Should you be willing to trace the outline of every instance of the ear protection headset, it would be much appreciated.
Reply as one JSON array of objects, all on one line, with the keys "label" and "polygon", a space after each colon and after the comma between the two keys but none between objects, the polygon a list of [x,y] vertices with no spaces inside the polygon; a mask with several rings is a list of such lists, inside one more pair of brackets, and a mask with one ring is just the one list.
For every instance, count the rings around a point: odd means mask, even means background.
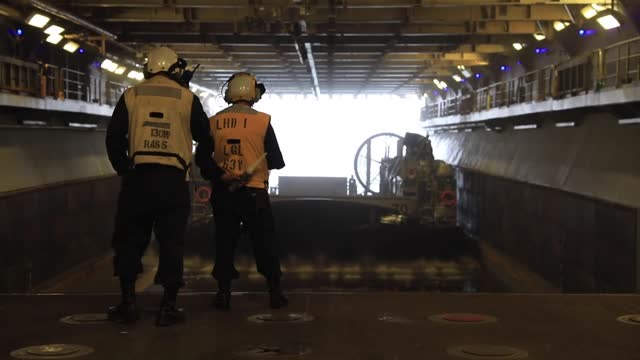
[{"label": "ear protection headset", "polygon": [[260,100],[262,95],[266,92],[266,88],[263,83],[258,83],[254,75],[247,72],[241,72],[234,74],[223,84],[223,88],[226,86],[224,93],[224,100],[228,103],[234,103],[240,100],[244,100],[253,104]]},{"label": "ear protection headset", "polygon": [[177,62],[172,65],[165,71],[159,71],[154,73],[148,72],[148,65],[146,62],[143,66],[143,74],[145,79],[149,79],[155,75],[160,73],[165,72],[168,76],[177,81],[181,78],[188,64],[183,58],[178,58]]}]

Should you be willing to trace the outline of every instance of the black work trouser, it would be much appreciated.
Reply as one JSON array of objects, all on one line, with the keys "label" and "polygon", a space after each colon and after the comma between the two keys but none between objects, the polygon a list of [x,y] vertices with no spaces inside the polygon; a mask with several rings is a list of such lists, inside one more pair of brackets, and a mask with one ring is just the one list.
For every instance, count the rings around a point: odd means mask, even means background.
[{"label": "black work trouser", "polygon": [[183,274],[184,237],[190,212],[190,193],[184,172],[176,168],[162,165],[148,166],[142,165],[123,177],[115,221],[115,227],[112,243],[115,252],[114,261],[114,273],[124,281],[133,282],[142,270],[141,259],[150,241],[152,230],[155,234],[159,245],[159,265],[155,280],[155,284],[161,284],[166,288],[176,289],[184,286]]},{"label": "black work trouser", "polygon": [[250,238],[258,272],[264,276],[269,283],[277,283],[281,276],[281,271],[275,234],[274,221],[268,193],[263,189],[248,188],[244,187],[232,192],[228,191],[225,185],[216,183],[213,187],[213,195],[211,199],[216,229],[215,234],[215,265],[211,275],[220,282],[226,282],[239,277],[234,265],[234,256],[241,230],[241,226],[247,230]]}]

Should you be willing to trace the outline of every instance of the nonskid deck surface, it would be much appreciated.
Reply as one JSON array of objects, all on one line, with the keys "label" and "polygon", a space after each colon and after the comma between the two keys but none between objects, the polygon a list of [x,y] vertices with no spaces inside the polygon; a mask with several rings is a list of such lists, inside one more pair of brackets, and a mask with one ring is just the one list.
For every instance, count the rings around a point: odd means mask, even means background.
[{"label": "nonskid deck surface", "polygon": [[[179,302],[187,310],[188,322],[169,328],[155,328],[153,311],[161,298],[159,294],[142,294],[138,301],[146,311],[138,324],[127,326],[103,322],[95,324],[71,324],[60,322],[61,318],[74,314],[99,313],[119,299],[116,294],[74,295],[0,295],[0,313],[3,318],[0,352],[10,359],[9,351],[29,346],[48,344],[76,344],[90,347],[95,351],[83,358],[90,359],[223,359],[266,357],[278,357],[314,359],[456,359],[451,353],[461,349],[463,354],[482,353],[486,359],[517,358],[500,356],[508,353],[525,354],[531,359],[559,360],[574,359],[638,359],[640,355],[640,325],[617,321],[620,316],[640,313],[640,297],[631,295],[503,294],[440,294],[422,292],[296,293],[290,295],[291,305],[288,309],[271,312],[267,309],[267,298],[265,293],[244,293],[233,295],[231,312],[220,312],[211,307],[212,293],[193,293],[180,295]],[[435,321],[432,316],[445,313],[471,313],[487,315],[488,322],[476,322],[480,317],[467,315],[448,317],[451,321]],[[262,323],[247,320],[250,316],[267,313],[275,316]],[[311,322],[294,315],[291,322],[282,321],[289,314],[308,314]],[[467,347],[474,344],[482,347]]]},{"label": "nonskid deck surface", "polygon": [[[310,258],[299,258],[292,256],[282,260],[282,269],[284,274],[283,283],[287,289],[298,291],[426,291],[469,292],[481,291],[489,286],[477,259],[469,256],[463,256],[447,259],[419,258],[408,260],[383,260],[370,257],[361,257],[350,260],[336,260],[321,256]],[[185,278],[187,285],[185,291],[212,291],[216,289],[216,283],[211,274],[214,262],[210,259],[190,256],[185,259]],[[241,278],[233,283],[234,289],[238,291],[265,291],[265,279],[257,272],[253,258],[249,256],[238,256],[236,266]]]}]

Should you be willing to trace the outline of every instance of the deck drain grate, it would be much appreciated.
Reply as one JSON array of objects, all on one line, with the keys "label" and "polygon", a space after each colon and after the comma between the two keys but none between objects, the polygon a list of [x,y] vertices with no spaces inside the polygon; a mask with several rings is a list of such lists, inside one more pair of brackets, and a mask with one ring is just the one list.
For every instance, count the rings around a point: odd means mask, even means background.
[{"label": "deck drain grate", "polygon": [[107,314],[103,313],[87,313],[83,314],[76,314],[64,317],[65,318],[60,319],[61,322],[71,324],[100,324],[108,322],[108,318]]},{"label": "deck drain grate", "polygon": [[311,348],[301,344],[289,344],[284,346],[276,345],[266,345],[252,346],[236,353],[236,355],[246,357],[268,358],[281,357],[300,357],[311,353]]},{"label": "deck drain grate", "polygon": [[259,314],[250,316],[248,318],[249,321],[261,323],[297,323],[313,321],[314,317],[308,314],[304,313],[290,313],[278,314],[267,313],[263,314]]},{"label": "deck drain grate", "polygon": [[626,315],[618,317],[617,320],[621,322],[633,325],[640,325],[640,314],[634,314],[630,315]]},{"label": "deck drain grate", "polygon": [[83,345],[67,344],[50,344],[44,345],[32,346],[18,349],[10,353],[12,357],[20,359],[64,359],[84,356],[95,352],[92,348]]},{"label": "deck drain grate", "polygon": [[398,316],[391,314],[385,313],[378,316],[377,319],[380,321],[392,323],[411,323],[412,321],[406,317]]},{"label": "deck drain grate", "polygon": [[507,346],[495,345],[478,344],[476,345],[464,345],[450,348],[446,351],[451,355],[467,359],[522,359],[527,357],[528,353],[523,350]]},{"label": "deck drain grate", "polygon": [[492,316],[483,314],[467,313],[445,313],[434,315],[429,317],[432,321],[449,324],[453,323],[470,324],[481,324],[495,322],[497,321],[497,318]]}]

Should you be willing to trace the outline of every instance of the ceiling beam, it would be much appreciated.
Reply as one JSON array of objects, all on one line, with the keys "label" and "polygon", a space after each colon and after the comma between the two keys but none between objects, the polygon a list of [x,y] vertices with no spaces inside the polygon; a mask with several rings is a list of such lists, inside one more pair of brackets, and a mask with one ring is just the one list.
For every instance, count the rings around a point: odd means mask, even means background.
[{"label": "ceiling beam", "polygon": [[[589,4],[593,3],[605,5],[608,1],[598,0],[420,0],[341,0],[337,0],[335,8],[367,9],[411,8],[416,6],[429,7],[443,7],[477,5],[530,5],[537,4],[564,5]],[[253,6],[253,2],[248,0],[172,0],[169,5],[166,0],[66,0],[66,4],[72,7],[149,7],[155,8],[168,6],[180,8],[184,7],[195,8],[224,9],[240,9]],[[290,9],[300,8],[301,6],[296,4],[292,1],[272,0],[261,0],[260,5],[267,9],[273,8]],[[315,0],[312,7],[326,9],[331,8],[330,0]]]},{"label": "ceiling beam", "polygon": [[[417,7],[408,9],[402,8],[390,8],[383,11],[373,8],[340,8],[334,15],[330,9],[314,8],[303,17],[310,24],[326,23],[329,17],[333,15],[336,24],[346,23],[359,24],[372,23],[376,24],[405,23],[443,23],[447,24],[471,21],[530,21],[553,20],[571,21],[571,17],[562,5],[505,5],[495,6],[432,7],[434,8]],[[259,20],[265,22],[277,21],[287,23],[294,23],[299,20],[300,16],[297,12],[263,11],[256,13],[252,7],[215,9],[209,8],[150,7],[108,8],[100,9],[100,15],[92,16],[106,22],[174,22],[179,23],[187,21],[193,23],[247,23],[253,20]],[[309,31],[314,31],[312,26]]]}]

